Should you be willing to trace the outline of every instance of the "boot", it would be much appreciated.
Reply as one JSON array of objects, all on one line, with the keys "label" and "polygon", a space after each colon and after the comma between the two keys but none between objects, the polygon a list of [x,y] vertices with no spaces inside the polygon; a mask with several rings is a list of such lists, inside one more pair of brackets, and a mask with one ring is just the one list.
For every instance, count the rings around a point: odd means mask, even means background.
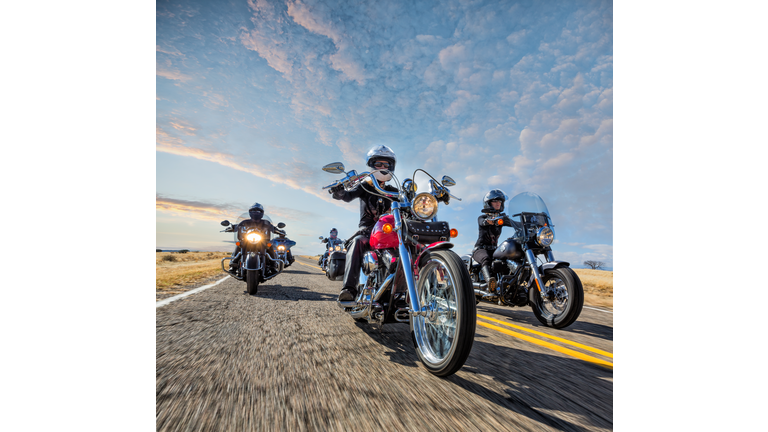
[{"label": "boot", "polygon": [[357,291],[358,290],[353,287],[347,287],[349,288],[344,288],[340,293],[338,297],[338,301],[354,301],[357,295]]},{"label": "boot", "polygon": [[481,269],[484,278],[487,283],[487,291],[490,293],[495,293],[497,284],[495,277],[491,277],[491,273],[488,265],[484,265]]}]

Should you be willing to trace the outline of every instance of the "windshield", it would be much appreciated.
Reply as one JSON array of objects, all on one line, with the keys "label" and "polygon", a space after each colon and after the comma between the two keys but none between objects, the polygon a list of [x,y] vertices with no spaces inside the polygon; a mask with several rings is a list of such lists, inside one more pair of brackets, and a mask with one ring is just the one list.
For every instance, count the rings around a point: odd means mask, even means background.
[{"label": "windshield", "polygon": [[[245,220],[249,220],[250,219],[250,215],[247,211],[238,217],[235,223],[235,224],[239,224],[241,222]],[[262,218],[264,220],[268,221],[272,224],[272,221],[265,213]]]},{"label": "windshield", "polygon": [[537,226],[547,226],[554,227],[552,220],[546,205],[540,196],[534,193],[528,192],[524,192],[517,195],[510,200],[506,206],[508,215],[514,220],[521,221],[520,216],[514,217],[512,216],[522,213],[544,213],[549,220],[547,222],[546,218],[533,216],[525,222],[532,223]]}]

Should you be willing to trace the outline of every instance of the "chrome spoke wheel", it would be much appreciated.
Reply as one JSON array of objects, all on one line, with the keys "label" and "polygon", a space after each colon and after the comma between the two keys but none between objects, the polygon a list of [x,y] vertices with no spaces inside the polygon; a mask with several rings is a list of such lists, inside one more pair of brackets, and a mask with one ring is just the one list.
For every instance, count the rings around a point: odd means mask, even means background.
[{"label": "chrome spoke wheel", "polygon": [[556,276],[547,280],[545,284],[545,289],[541,304],[543,311],[553,316],[558,316],[566,311],[568,303],[568,291],[565,282]]},{"label": "chrome spoke wheel", "polygon": [[434,365],[438,365],[450,358],[455,350],[455,342],[457,327],[457,323],[460,318],[460,312],[457,306],[458,289],[455,278],[444,261],[439,256],[435,256],[421,269],[417,286],[421,308],[426,314],[413,317],[415,334],[420,352],[425,361]]}]

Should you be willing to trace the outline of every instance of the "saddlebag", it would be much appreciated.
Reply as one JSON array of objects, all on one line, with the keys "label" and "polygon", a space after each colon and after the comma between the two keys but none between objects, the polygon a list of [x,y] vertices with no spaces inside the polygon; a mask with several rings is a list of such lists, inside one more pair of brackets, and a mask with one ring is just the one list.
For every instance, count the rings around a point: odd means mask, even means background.
[{"label": "saddlebag", "polygon": [[346,255],[342,252],[335,252],[329,256],[328,271],[328,275],[329,279],[334,280],[342,280],[344,275],[346,259]]},{"label": "saddlebag", "polygon": [[405,222],[408,234],[417,242],[423,244],[431,244],[440,241],[448,241],[450,238],[450,228],[448,222],[444,221],[432,222],[421,222],[410,220],[406,220]]}]

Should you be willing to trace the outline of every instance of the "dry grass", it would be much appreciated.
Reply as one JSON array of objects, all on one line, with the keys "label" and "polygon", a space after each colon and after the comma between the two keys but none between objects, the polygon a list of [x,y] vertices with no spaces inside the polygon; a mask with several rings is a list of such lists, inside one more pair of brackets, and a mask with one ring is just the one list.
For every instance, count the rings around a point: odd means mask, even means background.
[{"label": "dry grass", "polygon": [[[176,287],[191,284],[218,274],[223,274],[220,263],[221,259],[230,255],[230,253],[224,252],[190,252],[185,254],[165,252],[156,253],[156,291],[167,291],[172,290]],[[173,257],[177,260],[172,261]]]},{"label": "dry grass", "polygon": [[579,277],[583,285],[585,294],[585,303],[594,306],[604,307],[613,309],[613,272],[609,271],[585,269],[573,269]]}]

